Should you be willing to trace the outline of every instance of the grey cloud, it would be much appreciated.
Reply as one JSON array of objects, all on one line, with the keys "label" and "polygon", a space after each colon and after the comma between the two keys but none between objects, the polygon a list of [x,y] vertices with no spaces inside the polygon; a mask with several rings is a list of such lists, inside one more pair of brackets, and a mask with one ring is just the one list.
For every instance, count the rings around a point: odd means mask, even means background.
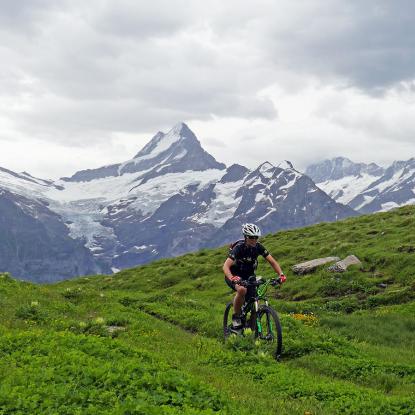
[{"label": "grey cloud", "polygon": [[173,3],[168,0],[153,0],[150,2],[140,2],[128,0],[123,0],[116,3],[108,3],[101,9],[101,13],[95,16],[91,19],[91,23],[94,28],[101,33],[124,38],[138,39],[144,37],[152,36],[157,37],[170,36],[176,32],[182,30],[191,25],[196,11],[194,5],[184,0],[177,0]]},{"label": "grey cloud", "polygon": [[[69,7],[66,13],[50,12],[50,20],[32,42],[25,42],[17,35],[0,56],[15,54],[8,73],[20,73],[13,83],[20,86],[20,96],[13,95],[20,109],[7,111],[9,116],[18,120],[21,131],[78,145],[82,144],[85,135],[97,138],[106,131],[141,132],[149,128],[156,129],[161,125],[175,124],[178,120],[207,119],[213,114],[219,116],[270,119],[276,117],[276,111],[271,100],[257,96],[257,92],[268,85],[270,73],[260,68],[251,69],[249,58],[239,62],[239,56],[219,54],[214,45],[199,38],[198,28],[185,33],[184,29],[190,27],[194,10],[189,7],[187,11],[183,2],[169,3],[159,0],[147,6],[135,6],[133,2],[124,2],[119,5],[108,3],[103,7],[98,3],[82,7],[82,18]],[[143,27],[143,23],[149,15],[149,27]],[[20,82],[26,77],[30,78],[30,83]],[[171,12],[178,5],[179,14]],[[7,89],[12,95],[13,86]]]},{"label": "grey cloud", "polygon": [[277,26],[273,28],[275,35],[274,50],[279,61],[298,71],[312,73],[320,78],[327,77],[332,82],[341,79],[348,85],[356,86],[370,93],[378,93],[395,84],[415,77],[415,57],[414,53],[415,23],[415,4],[407,0],[392,2],[386,1],[366,2],[357,1],[345,2],[329,2],[323,11],[324,4],[307,14],[298,24],[291,27],[289,33],[280,33]]},{"label": "grey cloud", "polygon": [[276,119],[277,110],[269,99],[260,95],[261,91],[273,83],[285,87],[300,83],[302,77],[313,76],[326,83],[353,85],[372,93],[414,76],[415,56],[412,52],[415,27],[413,23],[414,7],[411,1],[349,2],[314,0],[303,2],[260,0],[254,3],[242,3],[235,0],[204,2],[155,0],[151,2],[70,1],[57,3],[50,0],[24,0],[20,2],[5,2],[0,18],[3,47],[0,51],[0,59],[7,64],[0,71],[1,93],[15,103],[6,112],[22,132],[74,145],[82,145],[87,137],[96,141],[114,131],[133,132],[151,132],[182,120],[207,120],[213,115],[222,117]]},{"label": "grey cloud", "polygon": [[[399,0],[392,2],[388,0],[370,0],[363,2],[359,0],[344,1],[340,0],[310,0],[306,2],[272,1],[262,0],[254,4],[241,7],[234,1],[226,2],[227,11],[212,16],[211,23],[216,33],[225,38],[234,39],[239,37],[248,45],[253,45],[263,64],[272,66],[276,71],[286,70],[305,75],[310,75],[327,83],[334,83],[358,87],[370,94],[379,94],[397,83],[415,78],[415,3],[410,0]],[[284,79],[280,77],[279,82],[284,86]]]},{"label": "grey cloud", "polygon": [[224,140],[222,140],[212,137],[208,137],[203,140],[203,145],[207,147],[211,147],[226,148],[226,145]]}]

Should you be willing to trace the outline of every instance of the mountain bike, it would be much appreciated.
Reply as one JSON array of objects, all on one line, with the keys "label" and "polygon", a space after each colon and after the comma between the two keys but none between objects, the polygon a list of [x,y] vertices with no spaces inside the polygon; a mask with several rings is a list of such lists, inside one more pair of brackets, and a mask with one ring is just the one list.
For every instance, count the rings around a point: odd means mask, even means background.
[{"label": "mountain bike", "polygon": [[[269,344],[272,348],[274,357],[279,361],[282,351],[282,331],[281,326],[277,312],[269,305],[266,293],[269,286],[277,287],[282,283],[277,279],[273,279],[265,280],[260,277],[252,276],[247,280],[241,281],[240,285],[254,288],[253,292],[245,301],[241,310],[241,316],[242,328],[235,334],[243,335],[246,328],[251,329],[256,338]],[[223,321],[223,328],[225,341],[229,336],[235,332],[232,328],[232,318],[233,302],[229,302],[226,306]]]}]

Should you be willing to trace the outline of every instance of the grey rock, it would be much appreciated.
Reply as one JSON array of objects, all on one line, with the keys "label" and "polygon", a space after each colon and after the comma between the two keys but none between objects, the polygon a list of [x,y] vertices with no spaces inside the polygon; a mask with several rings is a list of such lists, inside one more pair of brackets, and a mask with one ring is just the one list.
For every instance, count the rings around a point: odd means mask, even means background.
[{"label": "grey rock", "polygon": [[298,275],[303,275],[315,271],[317,267],[331,262],[338,261],[341,259],[337,257],[326,257],[324,258],[319,258],[304,262],[293,266],[292,269],[293,272]]},{"label": "grey rock", "polygon": [[348,268],[349,266],[354,265],[361,265],[361,261],[354,255],[350,255],[345,258],[344,259],[329,267],[328,270],[332,272],[345,272]]}]

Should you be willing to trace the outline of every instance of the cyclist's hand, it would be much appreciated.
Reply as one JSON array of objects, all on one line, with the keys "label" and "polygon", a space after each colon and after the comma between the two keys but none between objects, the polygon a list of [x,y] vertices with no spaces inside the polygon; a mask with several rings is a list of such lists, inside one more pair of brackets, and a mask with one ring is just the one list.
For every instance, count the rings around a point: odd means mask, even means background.
[{"label": "cyclist's hand", "polygon": [[286,282],[286,276],[284,274],[280,274],[279,278],[278,279],[279,283],[282,284]]},{"label": "cyclist's hand", "polygon": [[241,280],[242,279],[238,276],[232,276],[230,279],[230,281],[236,284],[238,284]]}]

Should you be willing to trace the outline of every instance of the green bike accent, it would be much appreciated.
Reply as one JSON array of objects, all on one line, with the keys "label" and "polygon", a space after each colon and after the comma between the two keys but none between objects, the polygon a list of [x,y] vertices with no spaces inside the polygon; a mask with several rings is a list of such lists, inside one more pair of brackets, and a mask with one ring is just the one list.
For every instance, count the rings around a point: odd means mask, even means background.
[{"label": "green bike accent", "polygon": [[262,333],[262,326],[259,320],[257,318],[257,321],[258,333]]},{"label": "green bike accent", "polygon": [[257,288],[257,290],[258,298],[261,300],[265,300],[266,298],[266,294],[269,284],[270,286],[271,281],[269,280],[262,285]]}]

